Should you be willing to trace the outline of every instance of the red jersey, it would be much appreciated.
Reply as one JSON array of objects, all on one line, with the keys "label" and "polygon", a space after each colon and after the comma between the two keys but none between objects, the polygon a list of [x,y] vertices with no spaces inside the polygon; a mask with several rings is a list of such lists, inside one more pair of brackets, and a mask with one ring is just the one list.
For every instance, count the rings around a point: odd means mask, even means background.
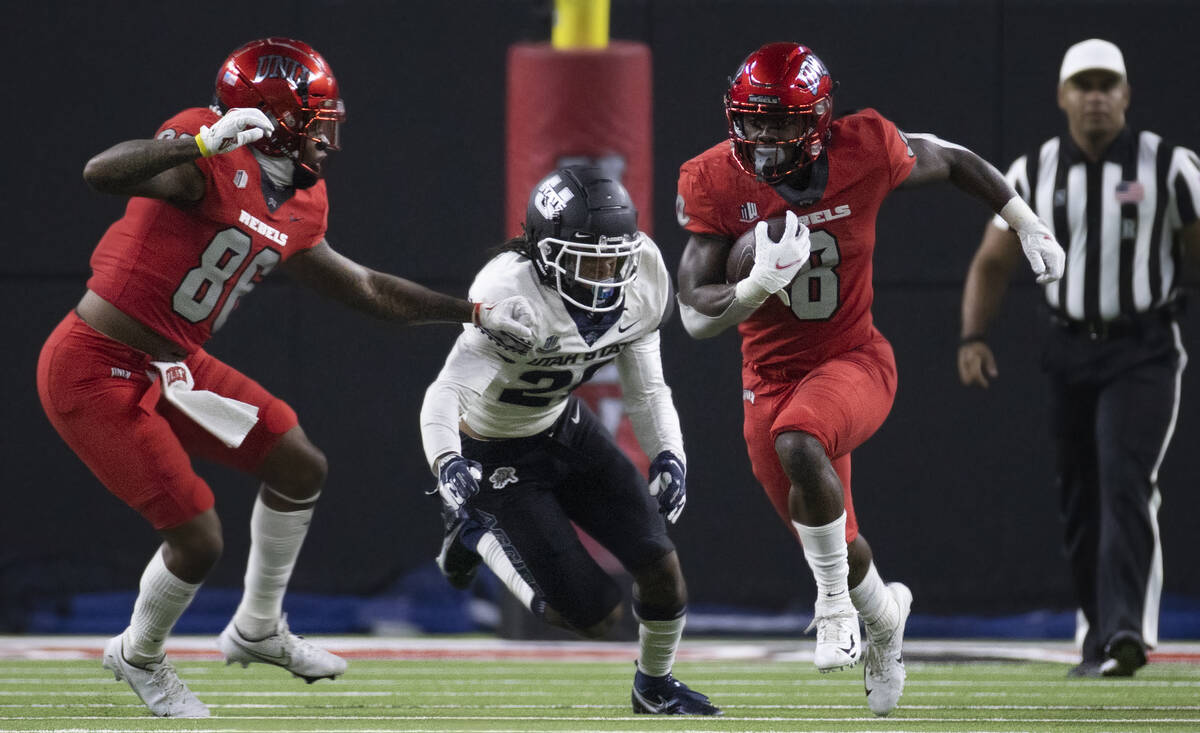
[{"label": "red jersey", "polygon": [[[93,274],[86,285],[109,303],[192,353],[222,326],[239,301],[280,262],[321,242],[327,228],[328,202],[324,180],[295,192],[286,201],[268,200],[258,162],[247,146],[231,152],[194,161],[205,178],[205,197],[191,205],[131,196],[124,216],[109,227],[90,258]],[[157,138],[194,136],[202,125],[212,125],[220,116],[209,108],[191,108],[173,116],[158,131]]]},{"label": "red jersey", "polygon": [[782,216],[790,207],[811,230],[812,257],[789,287],[791,308],[774,296],[739,326],[744,362],[806,373],[833,356],[868,343],[874,332],[870,307],[873,299],[872,266],[877,212],[886,195],[908,177],[916,159],[895,125],[870,108],[834,121],[828,155],[828,178],[821,197],[808,206],[791,206],[773,187],[743,172],[734,161],[728,142],[721,142],[681,166],[677,205],[680,222],[688,231],[736,239],[758,221]]}]

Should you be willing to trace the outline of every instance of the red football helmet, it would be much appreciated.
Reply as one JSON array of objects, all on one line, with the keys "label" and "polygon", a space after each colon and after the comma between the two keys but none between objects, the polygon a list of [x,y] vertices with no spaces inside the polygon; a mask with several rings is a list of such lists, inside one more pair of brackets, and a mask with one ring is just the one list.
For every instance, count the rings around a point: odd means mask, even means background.
[{"label": "red football helmet", "polygon": [[[724,100],[733,157],[743,171],[769,182],[777,182],[815,161],[829,142],[833,117],[832,94],[835,84],[821,60],[807,47],[791,42],[777,42],[764,45],[746,58],[733,76]],[[785,132],[779,136],[760,132],[765,129]],[[747,132],[747,123],[756,130]]]},{"label": "red football helmet", "polygon": [[254,107],[263,109],[277,123],[273,134],[255,143],[255,147],[269,155],[286,155],[311,173],[319,175],[319,166],[303,160],[305,142],[312,140],[324,149],[340,150],[339,126],[346,118],[345,107],[339,95],[337,82],[324,58],[307,44],[293,39],[273,37],[249,42],[231,53],[219,69],[216,80],[216,101],[222,112],[231,108]]}]

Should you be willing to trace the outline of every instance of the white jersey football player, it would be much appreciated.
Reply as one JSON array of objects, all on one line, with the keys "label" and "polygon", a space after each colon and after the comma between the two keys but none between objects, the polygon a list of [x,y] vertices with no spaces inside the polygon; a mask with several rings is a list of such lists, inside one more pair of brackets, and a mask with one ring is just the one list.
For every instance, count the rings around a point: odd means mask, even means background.
[{"label": "white jersey football player", "polygon": [[[551,173],[534,188],[527,208],[524,236],[513,239],[478,273],[469,295],[475,302],[496,302],[505,294],[522,294],[532,306],[538,331],[534,346],[519,353],[481,328],[464,329],[435,382],[428,388],[421,413],[422,442],[444,505],[447,532],[437,563],[453,586],[466,587],[483,561],[521,602],[543,621],[593,639],[604,635],[622,613],[620,589],[580,543],[573,522],[611,552],[634,578],[634,611],[639,623],[640,647],[632,694],[633,710],[638,713],[719,715],[721,711],[670,674],[685,621],[686,588],[675,549],[664,523],[677,521],[685,505],[685,458],[678,416],[662,371],[658,329],[671,313],[673,298],[670,277],[655,243],[637,229],[637,212],[624,186],[594,167],[563,167]],[[647,482],[573,390],[610,362],[618,369],[625,407],[641,447],[653,458]]]}]

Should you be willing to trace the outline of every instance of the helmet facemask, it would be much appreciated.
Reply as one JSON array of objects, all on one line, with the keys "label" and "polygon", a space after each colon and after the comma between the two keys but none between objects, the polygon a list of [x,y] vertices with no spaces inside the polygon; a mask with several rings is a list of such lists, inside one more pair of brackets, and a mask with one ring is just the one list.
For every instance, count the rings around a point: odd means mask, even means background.
[{"label": "helmet facemask", "polygon": [[320,151],[340,151],[340,125],[346,118],[344,103],[339,99],[321,101],[319,108],[306,106],[300,109],[300,119],[292,126],[277,118],[275,131],[267,140],[268,144],[273,144],[285,155],[292,158],[297,167],[319,178],[322,172],[322,160],[309,160],[309,145]]},{"label": "helmet facemask", "polygon": [[765,104],[740,104],[727,101],[726,110],[730,138],[735,160],[743,171],[769,183],[781,181],[818,159],[825,146],[823,130],[828,129],[832,108],[830,97],[824,97],[803,108],[787,108]]},{"label": "helmet facemask", "polygon": [[559,294],[566,302],[592,313],[602,313],[614,310],[622,305],[624,288],[637,279],[641,250],[645,241],[645,235],[639,231],[631,235],[584,237],[574,241],[547,236],[536,243],[536,250],[541,267],[548,280],[552,280]]}]

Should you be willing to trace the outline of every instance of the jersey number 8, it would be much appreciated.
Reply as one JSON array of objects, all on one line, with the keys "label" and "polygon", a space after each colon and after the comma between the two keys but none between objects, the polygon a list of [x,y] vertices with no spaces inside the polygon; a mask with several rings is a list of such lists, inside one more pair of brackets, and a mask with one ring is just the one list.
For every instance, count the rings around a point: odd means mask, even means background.
[{"label": "jersey number 8", "polygon": [[791,309],[800,320],[828,320],[836,311],[839,304],[839,276],[835,269],[840,263],[840,252],[836,238],[824,230],[811,231],[811,252],[809,261],[789,286]]}]

